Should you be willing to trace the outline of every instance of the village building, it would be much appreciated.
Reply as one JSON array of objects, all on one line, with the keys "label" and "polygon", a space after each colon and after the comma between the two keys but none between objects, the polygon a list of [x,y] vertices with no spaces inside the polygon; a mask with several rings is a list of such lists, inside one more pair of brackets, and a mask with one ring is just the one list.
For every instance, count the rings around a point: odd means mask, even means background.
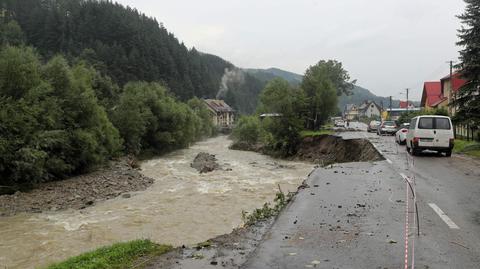
[{"label": "village building", "polygon": [[353,120],[357,120],[359,116],[359,114],[358,107],[354,104],[347,104],[345,107],[343,114],[343,117],[347,120],[351,121]]},{"label": "village building", "polygon": [[382,113],[382,108],[372,100],[367,100],[358,107],[358,116],[361,118],[380,118]]},{"label": "village building", "polygon": [[452,76],[448,75],[441,79],[440,84],[441,82],[441,91],[442,95],[446,101],[444,106],[448,107],[448,112],[450,116],[454,116],[456,113],[457,109],[455,105],[453,104],[456,98],[456,96],[461,87],[467,83],[467,81],[461,78],[461,75],[457,72],[452,75]]},{"label": "village building", "polygon": [[399,108],[405,109],[409,108],[407,109],[411,109],[415,108],[415,106],[412,102],[408,101],[400,101],[399,104]]},{"label": "village building", "polygon": [[421,102],[421,107],[427,110],[433,109],[445,106],[447,105],[447,98],[444,97],[442,93],[441,84],[440,82],[425,82],[424,84]]},{"label": "village building", "polygon": [[213,125],[220,128],[232,128],[235,121],[235,112],[224,100],[210,99],[203,100],[211,113]]}]

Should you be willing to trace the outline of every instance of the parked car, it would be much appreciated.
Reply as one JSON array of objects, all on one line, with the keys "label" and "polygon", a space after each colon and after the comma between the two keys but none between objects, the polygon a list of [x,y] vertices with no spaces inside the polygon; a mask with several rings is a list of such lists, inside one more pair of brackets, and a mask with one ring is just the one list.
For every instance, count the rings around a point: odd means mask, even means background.
[{"label": "parked car", "polygon": [[336,120],[334,124],[335,127],[345,127],[345,121],[343,120]]},{"label": "parked car", "polygon": [[411,120],[406,143],[407,151],[413,155],[418,155],[424,150],[433,150],[441,153],[445,153],[447,157],[450,157],[454,146],[454,137],[453,126],[450,118],[445,116],[428,115],[416,116]]},{"label": "parked car", "polygon": [[395,122],[396,121],[382,121],[384,122],[380,123],[377,129],[377,135],[381,135],[388,134],[393,135],[395,134],[397,130],[397,126]]},{"label": "parked car", "polygon": [[380,124],[380,122],[378,121],[374,120],[372,121],[368,124],[367,131],[370,132],[377,132],[378,127]]},{"label": "parked car", "polygon": [[395,139],[398,144],[402,145],[406,143],[406,138],[409,128],[410,123],[404,123],[399,126],[398,130],[395,135]]}]

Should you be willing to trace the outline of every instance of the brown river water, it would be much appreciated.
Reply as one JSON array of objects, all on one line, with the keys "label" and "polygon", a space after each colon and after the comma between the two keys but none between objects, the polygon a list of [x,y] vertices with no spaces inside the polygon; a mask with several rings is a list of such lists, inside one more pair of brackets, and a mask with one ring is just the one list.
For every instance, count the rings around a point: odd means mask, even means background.
[{"label": "brown river water", "polygon": [[[312,169],[313,165],[309,164],[277,160],[254,152],[235,151],[227,149],[231,142],[225,135],[197,143],[188,149],[178,151],[142,163],[142,173],[155,179],[155,183],[145,191],[133,193],[131,198],[127,199],[120,197],[99,203],[87,209],[35,214],[22,214],[10,217],[0,217],[0,268],[38,268],[99,247],[121,241],[143,238],[147,238],[159,243],[171,244],[176,246],[194,244],[222,234],[229,233],[235,228],[242,225],[241,210],[250,211],[272,201],[280,185],[283,191],[294,191]],[[232,171],[219,170],[206,174],[200,174],[189,165],[200,151],[215,154],[221,167]]]}]

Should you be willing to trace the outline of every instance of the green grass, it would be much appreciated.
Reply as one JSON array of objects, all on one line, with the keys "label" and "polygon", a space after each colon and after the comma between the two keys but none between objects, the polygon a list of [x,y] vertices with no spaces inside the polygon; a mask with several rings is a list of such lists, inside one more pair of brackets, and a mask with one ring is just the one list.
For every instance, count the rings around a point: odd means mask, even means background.
[{"label": "green grass", "polygon": [[155,244],[149,240],[135,240],[129,242],[119,243],[109,246],[100,248],[96,250],[82,254],[78,256],[70,258],[63,262],[49,266],[45,269],[100,269],[113,268],[118,269],[135,267],[135,268],[149,257],[163,254],[171,250],[171,246]]},{"label": "green grass", "polygon": [[480,144],[479,142],[456,139],[455,141],[455,145],[453,151],[456,153],[460,153],[480,158]]},{"label": "green grass", "polygon": [[334,131],[330,130],[321,130],[317,131],[305,130],[300,132],[301,137],[313,137],[323,135],[330,135],[335,133]]}]

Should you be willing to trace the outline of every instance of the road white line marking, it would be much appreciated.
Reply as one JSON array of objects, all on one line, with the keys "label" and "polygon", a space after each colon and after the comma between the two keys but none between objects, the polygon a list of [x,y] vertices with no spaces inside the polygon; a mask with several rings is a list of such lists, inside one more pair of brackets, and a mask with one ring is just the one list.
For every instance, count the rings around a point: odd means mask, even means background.
[{"label": "road white line marking", "polygon": [[393,163],[390,159],[386,158],[386,160],[389,164],[393,164]]},{"label": "road white line marking", "polygon": [[461,229],[442,211],[436,204],[432,203],[429,203],[429,205],[439,216],[449,227],[451,229]]}]

